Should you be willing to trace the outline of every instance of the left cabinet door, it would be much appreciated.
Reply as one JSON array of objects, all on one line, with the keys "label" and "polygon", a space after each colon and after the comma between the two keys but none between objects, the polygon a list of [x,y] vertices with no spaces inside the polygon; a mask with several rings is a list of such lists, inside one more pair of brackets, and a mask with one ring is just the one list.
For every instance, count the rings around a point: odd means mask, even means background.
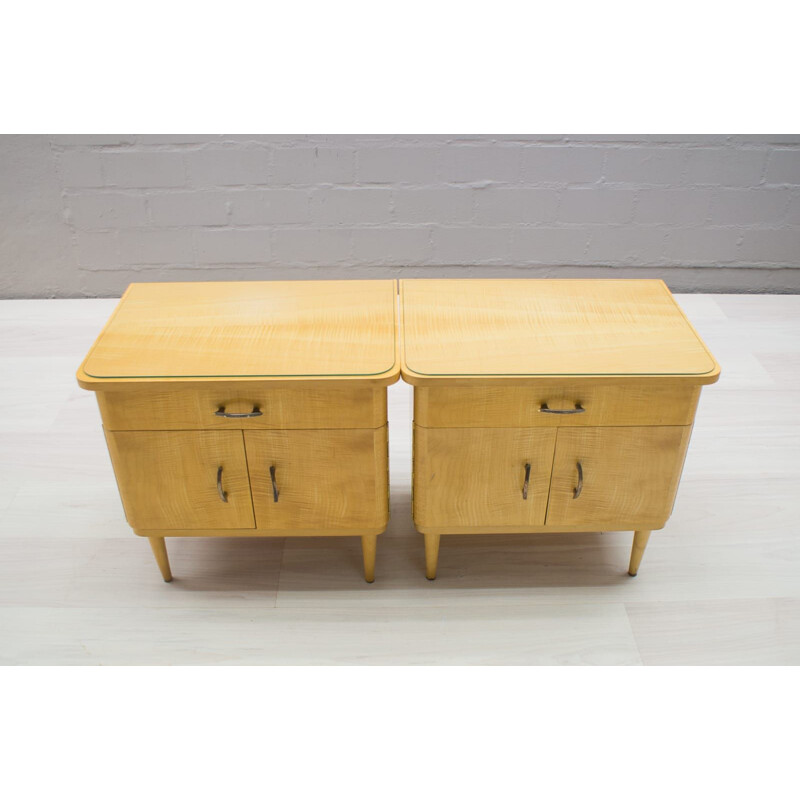
[{"label": "left cabinet door", "polygon": [[254,527],[254,517],[242,431],[137,431],[109,432],[106,436],[126,516],[130,525],[137,530],[171,529],[230,529]]}]

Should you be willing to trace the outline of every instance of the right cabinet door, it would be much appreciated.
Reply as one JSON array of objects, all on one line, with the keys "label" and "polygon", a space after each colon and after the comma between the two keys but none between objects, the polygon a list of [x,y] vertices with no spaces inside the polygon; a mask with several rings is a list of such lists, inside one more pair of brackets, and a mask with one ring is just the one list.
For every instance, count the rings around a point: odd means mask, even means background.
[{"label": "right cabinet door", "polygon": [[609,526],[627,528],[655,529],[663,526],[671,512],[690,434],[690,427],[666,426],[662,427],[629,427],[559,428],[557,436],[546,521],[548,526],[572,526],[585,524],[594,528]]},{"label": "right cabinet door", "polygon": [[325,534],[345,531],[383,531],[388,519],[388,461],[387,426],[375,429],[323,430],[248,431],[244,433],[257,529]]}]

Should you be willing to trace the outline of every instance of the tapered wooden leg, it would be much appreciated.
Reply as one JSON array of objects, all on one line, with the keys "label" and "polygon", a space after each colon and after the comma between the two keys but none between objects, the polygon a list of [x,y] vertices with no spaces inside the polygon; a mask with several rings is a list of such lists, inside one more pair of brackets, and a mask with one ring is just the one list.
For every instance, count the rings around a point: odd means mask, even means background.
[{"label": "tapered wooden leg", "polygon": [[376,555],[377,539],[377,535],[366,535],[361,537],[364,568],[365,581],[371,584],[374,580],[374,576]]},{"label": "tapered wooden leg", "polygon": [[636,531],[635,530],[628,574],[632,576],[636,576],[646,547],[650,536],[651,531],[645,530],[643,531]]},{"label": "tapered wooden leg", "polygon": [[172,579],[172,576],[164,537],[148,537],[153,552],[164,581],[169,583]]},{"label": "tapered wooden leg", "polygon": [[439,548],[440,542],[440,534],[423,534],[425,542],[426,576],[429,580],[435,580],[437,573]]}]

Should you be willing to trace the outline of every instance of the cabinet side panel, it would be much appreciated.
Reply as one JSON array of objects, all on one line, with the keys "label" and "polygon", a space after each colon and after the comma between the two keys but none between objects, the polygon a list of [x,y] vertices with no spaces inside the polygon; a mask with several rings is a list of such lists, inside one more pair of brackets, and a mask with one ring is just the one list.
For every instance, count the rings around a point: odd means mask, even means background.
[{"label": "cabinet side panel", "polygon": [[383,519],[383,525],[388,524],[390,513],[390,471],[388,444],[388,421],[385,426],[374,431],[374,453],[375,465],[374,469],[376,477],[378,496],[377,500],[378,506],[377,512],[379,520]]}]

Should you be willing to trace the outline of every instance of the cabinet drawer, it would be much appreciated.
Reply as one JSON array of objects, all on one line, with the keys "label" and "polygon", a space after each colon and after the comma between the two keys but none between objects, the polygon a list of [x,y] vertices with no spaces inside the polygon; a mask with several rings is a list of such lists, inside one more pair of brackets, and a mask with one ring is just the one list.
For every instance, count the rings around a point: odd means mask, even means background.
[{"label": "cabinet drawer", "polygon": [[254,528],[254,519],[242,431],[201,431],[193,432],[124,431],[105,433],[127,519],[130,525],[137,530],[170,529],[221,529]]},{"label": "cabinet drawer", "polygon": [[414,482],[413,513],[416,526],[421,530],[440,527],[497,527],[524,528],[544,525],[554,447],[557,431],[552,429],[482,429],[470,428],[428,429],[414,426]]},{"label": "cabinet drawer", "polygon": [[384,529],[388,520],[388,447],[387,426],[376,429],[339,430],[248,431],[244,432],[257,529],[318,532],[370,529],[377,533]]},{"label": "cabinet drawer", "polygon": [[222,384],[215,384],[193,389],[158,390],[150,388],[119,391],[98,392],[97,397],[106,430],[274,429],[299,428],[376,428],[386,423],[386,388],[351,389],[347,387],[315,388],[273,388],[262,385],[244,389],[231,389]]},{"label": "cabinet drawer", "polygon": [[686,425],[692,424],[699,394],[699,388],[674,385],[657,385],[566,385],[557,387],[460,387],[443,388],[415,387],[415,423],[430,428],[452,428],[473,427],[496,428],[585,426]]}]

